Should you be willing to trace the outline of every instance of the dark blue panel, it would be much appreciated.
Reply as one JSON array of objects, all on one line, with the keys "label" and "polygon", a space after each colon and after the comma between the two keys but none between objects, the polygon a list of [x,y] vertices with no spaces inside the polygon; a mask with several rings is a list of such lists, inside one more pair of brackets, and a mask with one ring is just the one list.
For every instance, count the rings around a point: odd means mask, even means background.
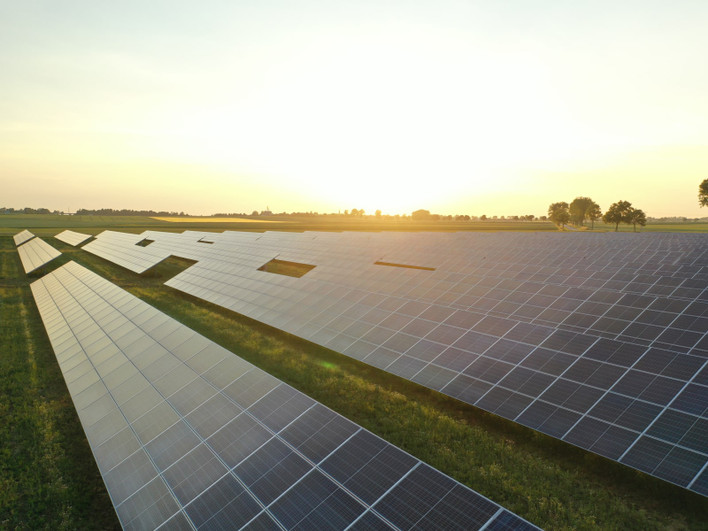
[{"label": "dark blue panel", "polygon": [[705,453],[708,449],[708,421],[704,418],[700,418],[688,429],[684,437],[681,439],[680,444],[689,448],[695,450]]},{"label": "dark blue panel", "polygon": [[495,385],[497,383],[501,380],[514,368],[514,366],[505,362],[498,361],[484,357],[480,357],[467,368],[463,373]]},{"label": "dark blue panel", "polygon": [[233,473],[248,487],[254,495],[266,505],[270,503],[296,482],[313,467],[303,459],[296,454],[280,440],[274,438],[269,441],[234,469]]},{"label": "dark blue panel", "polygon": [[225,461],[229,467],[234,467],[273,436],[269,431],[259,424],[251,417],[243,413],[212,436],[207,441],[221,459]]},{"label": "dark blue panel", "polygon": [[227,475],[202,494],[186,507],[186,511],[190,518],[198,528],[204,527],[211,528],[220,526],[224,528],[237,528],[247,523],[261,511],[261,507],[231,475]]},{"label": "dark blue panel", "polygon": [[315,403],[312,399],[294,389],[288,385],[282,384],[273,390],[250,407],[248,411],[262,422],[269,428],[276,432],[281,430]]},{"label": "dark blue panel", "polygon": [[578,422],[562,440],[586,449],[591,448],[600,437],[607,431],[610,426],[608,423],[588,417],[585,417]]},{"label": "dark blue panel", "polygon": [[467,403],[473,404],[484,394],[491,388],[491,384],[482,381],[462,374],[460,374],[445,387],[442,392]]},{"label": "dark blue panel", "polygon": [[474,494],[468,489],[460,485],[456,485],[447,495],[429,511],[425,515],[424,521],[419,522],[416,527],[423,529],[473,529],[477,526],[481,527],[498,511],[499,507],[481,496]]},{"label": "dark blue panel", "polygon": [[554,405],[538,400],[533,403],[516,419],[516,421],[531,428],[538,429],[558,408]]},{"label": "dark blue panel", "polygon": [[637,396],[644,400],[665,406],[671,402],[681,390],[685,383],[675,379],[658,376]]},{"label": "dark blue panel", "polygon": [[700,416],[705,416],[708,411],[708,387],[694,384],[689,384],[683,392],[671,403],[671,407],[683,411]]},{"label": "dark blue panel", "polygon": [[618,395],[614,393],[607,393],[589,413],[590,415],[609,422],[614,423],[633,401],[632,399],[624,396]]},{"label": "dark blue panel", "polygon": [[446,495],[450,492],[455,485],[452,480],[424,464],[421,464],[400,482],[381,500],[374,506],[375,510],[395,525],[403,529],[411,529],[425,515]]},{"label": "dark blue panel", "polygon": [[631,444],[637,439],[637,433],[615,426],[610,426],[606,432],[590,447],[590,450],[608,458],[616,460],[622,455]]},{"label": "dark blue panel", "polygon": [[669,444],[643,435],[621,460],[621,462],[628,465],[648,473],[652,473],[659,463],[665,458],[673,447]]},{"label": "dark blue panel", "polygon": [[537,528],[506,510],[504,510],[484,529],[492,531],[529,531]]},{"label": "dark blue panel", "polygon": [[662,408],[658,406],[636,400],[622,413],[616,421],[616,424],[634,431],[643,432],[658,415],[661,412]]},{"label": "dark blue panel", "polygon": [[694,416],[678,411],[667,409],[656,420],[648,431],[648,434],[671,443],[677,443],[695,423],[698,418]]},{"label": "dark blue panel", "polygon": [[343,528],[356,519],[356,517],[364,511],[364,507],[338,488],[335,484],[320,472],[316,468],[271,505],[270,509],[273,515],[288,529],[294,529],[301,525],[303,529],[313,529],[308,523],[310,518],[313,522],[320,521],[324,518],[331,518],[330,523],[331,528]]},{"label": "dark blue panel", "polygon": [[559,408],[549,416],[547,420],[538,427],[538,430],[555,437],[560,438],[579,420],[580,415],[569,410]]},{"label": "dark blue panel", "polygon": [[[388,444],[384,449],[371,458],[368,462],[364,463],[360,469],[344,482],[345,487],[367,503],[372,504],[378,499],[402,477],[418,462],[415,458]],[[326,461],[323,468],[327,466]]]},{"label": "dark blue panel", "polygon": [[505,338],[500,340],[487,349],[484,354],[485,356],[515,364],[518,363],[526,357],[534,349],[533,345],[531,345],[515,341],[511,341]]},{"label": "dark blue panel", "polygon": [[351,531],[388,531],[394,529],[380,518],[370,511],[367,511],[348,528]]},{"label": "dark blue panel", "polygon": [[448,368],[454,371],[462,371],[471,363],[477,359],[479,355],[453,347],[449,347],[432,361],[436,364]]},{"label": "dark blue panel", "polygon": [[671,482],[685,487],[689,485],[694,478],[701,470],[706,463],[706,456],[692,451],[677,447],[674,447],[654,471],[654,475]]}]

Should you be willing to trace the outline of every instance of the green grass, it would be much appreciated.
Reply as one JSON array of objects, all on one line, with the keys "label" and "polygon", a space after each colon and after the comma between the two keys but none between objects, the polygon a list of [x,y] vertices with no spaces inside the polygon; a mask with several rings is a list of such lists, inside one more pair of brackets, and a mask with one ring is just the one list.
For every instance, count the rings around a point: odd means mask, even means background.
[{"label": "green grass", "polygon": [[641,229],[644,232],[708,232],[708,223],[704,222],[687,222],[685,223],[653,223],[647,224],[647,226]]},{"label": "green grass", "polygon": [[288,261],[280,260],[274,258],[259,268],[259,270],[271,273],[300,278],[308,272],[312,270],[315,266],[306,264]]},{"label": "green grass", "polygon": [[0,238],[0,529],[119,529],[118,521],[91,453],[42,324],[12,240],[6,237]]},{"label": "green grass", "polygon": [[[35,277],[73,259],[256,365],[525,518],[546,529],[708,529],[708,502],[705,498],[482,411],[441,394],[164,286],[164,282],[186,267],[190,262],[172,258],[140,276],[50,237],[46,240],[64,253]],[[116,521],[31,296],[28,279],[22,271],[10,236],[0,236],[2,307],[2,371],[0,463],[0,528],[112,528]]]}]

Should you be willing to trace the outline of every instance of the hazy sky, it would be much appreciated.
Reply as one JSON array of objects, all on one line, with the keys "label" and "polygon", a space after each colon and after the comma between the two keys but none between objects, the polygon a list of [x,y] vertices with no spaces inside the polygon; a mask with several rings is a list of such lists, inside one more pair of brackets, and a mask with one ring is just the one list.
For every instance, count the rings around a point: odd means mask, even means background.
[{"label": "hazy sky", "polygon": [[262,210],[335,212],[353,208],[405,214],[422,207],[438,213],[482,215],[545,214],[549,203],[589,195],[604,209],[618,199],[628,200],[651,216],[708,216],[708,210],[697,207],[697,188],[708,172],[708,0],[480,1],[268,1],[202,1],[0,0],[0,206],[69,209],[102,207],[171,210],[204,213]]}]

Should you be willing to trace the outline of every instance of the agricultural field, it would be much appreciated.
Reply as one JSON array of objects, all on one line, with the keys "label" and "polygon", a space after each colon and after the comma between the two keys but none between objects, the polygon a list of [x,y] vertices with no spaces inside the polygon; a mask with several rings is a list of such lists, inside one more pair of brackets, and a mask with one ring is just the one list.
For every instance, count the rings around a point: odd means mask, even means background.
[{"label": "agricultural field", "polygon": [[[188,262],[173,257],[140,276],[52,237],[65,228],[95,235],[105,229],[133,232],[145,230],[466,230],[556,230],[551,223],[512,222],[379,222],[372,220],[273,219],[281,223],[217,222],[208,224],[133,217],[0,216],[0,453],[0,528],[109,529],[120,527],[88,446],[28,286],[33,280],[73,259],[88,268],[273,375],[544,529],[708,529],[708,499],[546,436],[423,387],[165,286],[164,282],[188,266]],[[11,236],[27,227],[64,254],[28,277],[23,271]],[[645,230],[708,230],[708,224],[646,226]],[[613,230],[600,224],[596,230]]]}]

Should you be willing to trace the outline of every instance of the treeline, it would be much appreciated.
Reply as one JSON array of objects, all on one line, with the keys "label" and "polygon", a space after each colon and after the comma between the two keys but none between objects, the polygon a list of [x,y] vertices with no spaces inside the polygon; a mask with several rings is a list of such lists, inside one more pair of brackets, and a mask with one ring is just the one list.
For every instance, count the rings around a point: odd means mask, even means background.
[{"label": "treeline", "polygon": [[102,209],[78,209],[75,213],[75,215],[86,216],[138,216],[153,217],[157,216],[162,217],[186,217],[190,215],[184,212],[176,212],[145,210],[141,210],[123,209],[119,210],[113,209],[106,208]]},{"label": "treeline", "polygon": [[[120,210],[106,208],[102,209],[79,209],[72,215],[89,216],[121,216],[170,217],[188,217],[189,214],[182,212],[173,212],[163,211],[143,210],[121,209]],[[8,207],[0,207],[0,215],[5,214],[22,214],[45,215],[68,215],[64,211],[56,210],[50,210],[46,208],[33,208],[27,207],[19,209]]]},{"label": "treeline", "polygon": [[703,223],[708,222],[708,217],[695,218],[691,218],[679,216],[672,216],[668,217],[647,217],[648,222],[657,223]]},{"label": "treeline", "polygon": [[57,210],[51,211],[49,209],[43,208],[36,209],[28,207],[23,208],[19,209],[15,209],[10,207],[0,207],[0,214],[39,214],[46,215],[50,214],[59,215],[63,214],[63,212]]},{"label": "treeline", "polygon": [[286,212],[254,211],[250,214],[244,213],[219,213],[211,214],[211,217],[257,217],[272,216],[276,217],[311,218],[319,217],[336,218],[353,218],[400,221],[401,220],[430,221],[547,221],[547,216],[538,217],[532,214],[503,216],[491,216],[483,215],[479,216],[464,214],[448,215],[431,213],[430,211],[423,209],[418,210],[410,214],[383,214],[381,210],[377,210],[372,214],[367,214],[365,210],[355,208],[350,210],[346,210],[335,213],[321,213],[312,211],[304,212]]},{"label": "treeline", "polygon": [[644,227],[647,222],[646,214],[640,209],[634,208],[630,202],[622,200],[612,204],[603,215],[598,204],[588,197],[577,197],[569,204],[565,202],[552,203],[548,209],[548,219],[562,229],[569,223],[577,227],[583,227],[586,220],[591,222],[591,228],[594,228],[594,222],[600,219],[607,224],[614,225],[617,232],[620,223],[631,224],[636,232],[637,225]]}]

